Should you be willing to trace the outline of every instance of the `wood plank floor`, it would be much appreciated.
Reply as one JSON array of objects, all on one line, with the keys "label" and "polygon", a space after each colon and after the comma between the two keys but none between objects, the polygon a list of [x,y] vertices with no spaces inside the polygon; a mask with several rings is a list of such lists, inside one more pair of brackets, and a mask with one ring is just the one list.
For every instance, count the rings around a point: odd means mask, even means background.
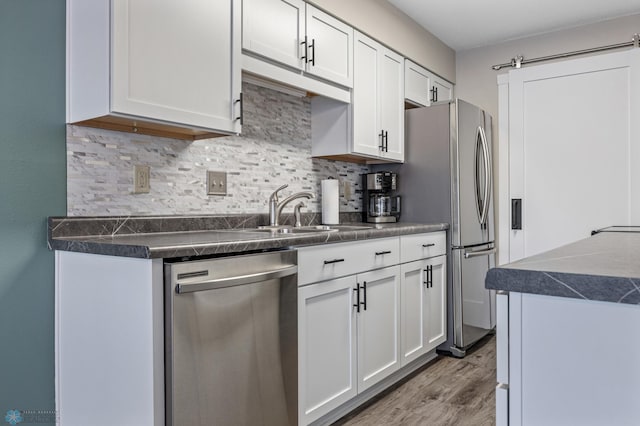
[{"label": "wood plank floor", "polygon": [[440,357],[395,387],[386,391],[367,405],[339,420],[334,425],[348,426],[391,425],[422,425],[429,426],[452,425],[489,426],[495,424],[495,397],[496,375],[495,336],[487,336],[468,351],[465,358]]}]

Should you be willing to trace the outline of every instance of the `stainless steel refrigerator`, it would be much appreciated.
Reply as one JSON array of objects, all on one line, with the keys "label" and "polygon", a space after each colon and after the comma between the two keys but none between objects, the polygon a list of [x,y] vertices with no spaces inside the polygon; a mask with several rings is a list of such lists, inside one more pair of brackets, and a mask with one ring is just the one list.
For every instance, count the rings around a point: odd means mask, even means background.
[{"label": "stainless steel refrigerator", "polygon": [[448,340],[437,349],[458,357],[465,356],[466,349],[495,328],[495,294],[484,287],[485,276],[488,269],[494,266],[495,260],[492,184],[492,117],[481,109],[465,101],[456,100],[449,103],[408,110],[405,116],[405,163],[394,167],[398,173],[398,189],[403,198],[403,210],[400,218],[402,222],[449,222],[448,243]]}]

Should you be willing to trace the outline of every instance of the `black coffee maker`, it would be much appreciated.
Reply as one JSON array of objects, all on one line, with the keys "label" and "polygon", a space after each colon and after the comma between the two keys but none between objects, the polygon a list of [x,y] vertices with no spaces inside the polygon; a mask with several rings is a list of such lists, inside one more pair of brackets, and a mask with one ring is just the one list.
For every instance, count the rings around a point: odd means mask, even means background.
[{"label": "black coffee maker", "polygon": [[401,197],[395,194],[397,187],[397,174],[392,172],[382,171],[378,172],[363,174],[363,222],[380,223],[397,222],[400,216],[401,202]]}]

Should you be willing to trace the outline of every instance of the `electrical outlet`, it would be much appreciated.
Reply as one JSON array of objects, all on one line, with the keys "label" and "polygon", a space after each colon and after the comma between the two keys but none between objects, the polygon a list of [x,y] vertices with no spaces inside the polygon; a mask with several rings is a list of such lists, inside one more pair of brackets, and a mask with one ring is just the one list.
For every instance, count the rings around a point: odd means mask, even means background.
[{"label": "electrical outlet", "polygon": [[134,167],[134,193],[150,193],[150,166],[136,165]]},{"label": "electrical outlet", "polygon": [[227,195],[227,176],[226,172],[207,171],[207,195]]}]

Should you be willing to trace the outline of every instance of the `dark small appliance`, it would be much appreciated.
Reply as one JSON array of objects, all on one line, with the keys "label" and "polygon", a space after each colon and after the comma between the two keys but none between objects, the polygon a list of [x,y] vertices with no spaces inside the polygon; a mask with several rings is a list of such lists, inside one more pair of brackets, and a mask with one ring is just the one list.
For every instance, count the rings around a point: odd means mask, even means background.
[{"label": "dark small appliance", "polygon": [[392,172],[382,171],[373,173],[363,174],[363,222],[378,223],[397,222],[400,216],[401,204],[401,196],[395,195],[397,188],[397,174]]}]

